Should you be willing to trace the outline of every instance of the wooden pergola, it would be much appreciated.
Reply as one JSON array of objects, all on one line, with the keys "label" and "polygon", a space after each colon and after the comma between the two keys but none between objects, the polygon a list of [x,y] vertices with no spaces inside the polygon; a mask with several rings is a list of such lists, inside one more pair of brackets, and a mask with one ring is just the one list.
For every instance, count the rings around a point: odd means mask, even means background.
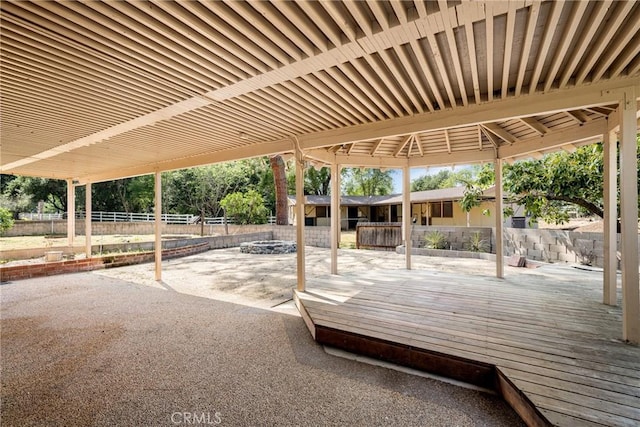
[{"label": "wooden pergola", "polygon": [[[339,168],[343,165],[403,169],[405,240],[410,245],[409,169],[413,167],[494,162],[497,170],[496,200],[500,200],[502,163],[603,140],[605,149],[605,244],[604,303],[616,304],[616,218],[622,221],[623,338],[640,343],[640,306],[637,234],[637,137],[640,91],[640,4],[636,1],[445,1],[243,2],[234,0],[211,2],[75,2],[2,1],[0,27],[2,172],[67,180],[71,212],[75,186],[150,173],[156,176],[156,240],[160,242],[161,171],[258,156],[288,153],[296,156],[298,200],[303,200],[303,171],[309,161],[332,166],[332,272],[337,274]],[[304,224],[298,223],[298,289],[304,290]],[[160,278],[161,249],[156,244],[156,277]],[[502,241],[501,215],[496,215],[498,242]],[[73,240],[74,218],[69,215],[69,239]],[[498,256],[496,275],[503,275],[502,256]],[[618,147],[621,183],[616,182]],[[615,211],[618,189],[622,210]],[[90,246],[91,225],[87,221],[87,241]],[[89,214],[91,191],[86,191]],[[411,267],[408,247],[407,268]]]}]

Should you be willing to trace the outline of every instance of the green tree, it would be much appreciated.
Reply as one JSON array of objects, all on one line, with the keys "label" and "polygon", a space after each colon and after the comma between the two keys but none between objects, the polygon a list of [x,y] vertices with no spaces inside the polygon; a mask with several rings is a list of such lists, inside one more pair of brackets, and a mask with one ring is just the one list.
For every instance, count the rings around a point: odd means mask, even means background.
[{"label": "green tree", "polygon": [[415,179],[411,183],[411,191],[424,191],[437,189],[442,188],[441,186],[444,181],[449,179],[452,174],[450,170],[446,169],[442,169],[436,175],[424,175]]},{"label": "green tree", "polygon": [[67,183],[63,180],[58,180],[41,178],[18,176],[11,180],[6,187],[3,193],[6,197],[16,200],[16,198],[25,196],[29,198],[29,210],[34,210],[38,201],[43,200],[46,204],[45,208],[49,211],[65,212],[67,205]]},{"label": "green tree", "polygon": [[244,193],[242,192],[227,194],[220,202],[221,207],[225,210],[226,216],[235,219],[236,223],[243,224],[262,224],[267,222],[267,217],[268,211],[264,204],[262,196],[256,190],[250,190]]},{"label": "green tree", "polygon": [[466,167],[455,172],[447,169],[440,170],[439,172],[434,175],[424,175],[416,179],[411,182],[411,191],[422,191],[454,187],[465,183],[474,177],[474,175],[479,172],[479,168],[474,166]]},{"label": "green tree", "polygon": [[[304,192],[305,195],[330,195],[331,172],[329,167],[324,167],[317,169],[311,167],[306,169],[305,173]],[[295,167],[289,167],[287,175],[287,185],[289,194],[296,194],[295,171]]]},{"label": "green tree", "polygon": [[391,193],[393,189],[393,179],[392,175],[393,171],[389,170],[384,172],[379,169],[344,168],[342,172],[343,184],[343,192],[348,195],[374,196],[375,195],[387,195]]},{"label": "green tree", "polygon": [[267,199],[272,204],[266,209],[272,208],[275,199],[273,175],[268,164],[268,158],[224,163],[169,172],[163,175],[165,178],[163,195],[165,210],[170,213],[190,213],[196,215],[204,214],[208,216],[222,216],[222,208],[220,202],[227,194],[253,189],[261,194],[263,200]]},{"label": "green tree", "polygon": [[[519,161],[511,165],[505,165],[503,172],[503,186],[507,201],[524,206],[527,214],[531,216],[533,220],[542,219],[548,222],[562,223],[568,220],[567,205],[574,205],[596,216],[603,217],[603,146],[599,143],[578,148],[574,153],[560,152],[551,153],[538,160]],[[485,165],[476,179],[467,182],[465,195],[461,203],[463,210],[467,211],[479,204],[479,199],[483,189],[487,188],[496,181],[492,165]],[[640,151],[640,134],[637,143]],[[637,161],[640,168],[640,153]],[[640,173],[637,180],[640,186]]]},{"label": "green tree", "polygon": [[17,218],[18,213],[23,212],[29,212],[35,210],[37,204],[32,199],[32,195],[25,192],[25,190],[21,184],[22,180],[18,180],[19,176],[2,174],[0,177],[0,207],[4,208],[13,213],[14,218]]},{"label": "green tree", "polygon": [[5,208],[1,208],[0,206],[0,235],[4,234],[4,232],[8,230],[13,226],[14,222],[12,213],[7,209]]}]

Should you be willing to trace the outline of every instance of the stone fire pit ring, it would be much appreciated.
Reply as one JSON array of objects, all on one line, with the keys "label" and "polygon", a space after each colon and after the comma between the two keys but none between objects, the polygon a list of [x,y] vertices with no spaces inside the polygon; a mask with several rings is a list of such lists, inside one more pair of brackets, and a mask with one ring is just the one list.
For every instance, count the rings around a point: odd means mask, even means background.
[{"label": "stone fire pit ring", "polygon": [[254,241],[241,243],[240,248],[240,253],[259,254],[281,254],[294,253],[297,251],[296,242],[279,240],[268,240],[266,241]]}]

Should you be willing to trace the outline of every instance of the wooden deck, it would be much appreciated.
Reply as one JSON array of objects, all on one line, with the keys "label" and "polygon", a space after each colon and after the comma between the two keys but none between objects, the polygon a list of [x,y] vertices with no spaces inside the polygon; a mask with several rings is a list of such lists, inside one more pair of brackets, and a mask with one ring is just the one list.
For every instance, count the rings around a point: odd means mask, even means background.
[{"label": "wooden deck", "polygon": [[460,275],[431,271],[373,271],[349,275],[307,279],[307,292],[296,292],[295,301],[313,336],[319,343],[433,372],[496,390],[519,414],[528,425],[587,426],[640,426],[640,348],[621,342],[621,309],[601,304],[601,273],[577,270],[569,267],[545,266],[538,269],[511,274],[504,280],[484,276]]}]

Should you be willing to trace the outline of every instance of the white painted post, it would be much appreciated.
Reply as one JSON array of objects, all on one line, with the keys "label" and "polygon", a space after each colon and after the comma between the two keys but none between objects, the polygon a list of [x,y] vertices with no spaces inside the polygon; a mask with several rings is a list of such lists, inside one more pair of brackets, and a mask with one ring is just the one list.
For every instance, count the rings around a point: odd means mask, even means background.
[{"label": "white painted post", "polygon": [[92,258],[92,219],[92,184],[89,182],[87,182],[85,188],[85,242],[85,256],[87,259]]},{"label": "white painted post", "polygon": [[75,230],[75,187],[72,179],[68,179],[67,182],[67,232],[68,246],[72,249],[74,244]]},{"label": "white painted post", "polygon": [[495,162],[495,220],[496,236],[496,278],[504,278],[504,266],[503,243],[504,238],[503,225],[503,203],[502,180],[502,160],[496,157]]},{"label": "white painted post", "polygon": [[604,252],[603,295],[603,303],[609,305],[617,305],[617,244],[616,242],[617,232],[617,147],[615,135],[608,131],[603,134],[604,166],[603,188],[604,198]]},{"label": "white painted post", "polygon": [[402,206],[403,212],[403,229],[405,248],[405,253],[406,269],[411,271],[411,257],[412,243],[411,239],[412,225],[411,211],[410,190],[410,167],[406,165],[403,169],[403,202]]},{"label": "white painted post", "polygon": [[340,241],[340,167],[336,162],[331,165],[331,205],[330,209],[331,219],[331,274],[338,275],[338,249]]},{"label": "white painted post", "polygon": [[637,158],[636,135],[637,122],[636,115],[636,95],[634,87],[630,87],[624,90],[622,99],[619,107],[620,113],[620,193],[622,276],[622,311],[623,339],[635,344],[640,344],[640,288],[638,266],[638,213]]},{"label": "white painted post", "polygon": [[155,219],[154,223],[155,239],[155,281],[162,281],[162,236],[162,191],[161,172],[156,170],[155,175]]},{"label": "white painted post", "polygon": [[297,290],[303,292],[305,291],[305,237],[304,233],[305,225],[304,170],[304,162],[299,152],[296,161],[296,229],[297,261]]}]

